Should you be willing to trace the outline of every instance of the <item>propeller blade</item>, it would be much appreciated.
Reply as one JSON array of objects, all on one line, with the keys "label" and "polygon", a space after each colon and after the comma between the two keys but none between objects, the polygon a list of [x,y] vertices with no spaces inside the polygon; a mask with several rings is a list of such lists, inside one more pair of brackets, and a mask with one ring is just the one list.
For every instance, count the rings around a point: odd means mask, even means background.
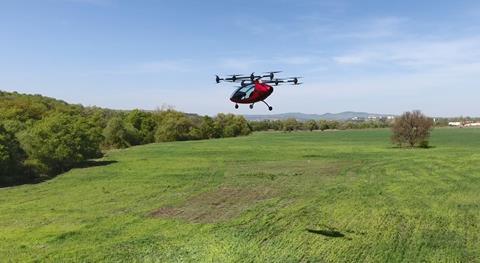
[{"label": "propeller blade", "polygon": [[274,83],[279,82],[280,83],[286,81],[282,79],[275,79],[271,80],[263,81],[266,83]]},{"label": "propeller blade", "polygon": [[229,74],[231,75],[226,75],[228,76],[237,77],[245,75],[246,74]]},{"label": "propeller blade", "polygon": [[282,71],[273,71],[269,72],[263,72],[269,75],[265,75],[262,77],[269,77],[271,81],[272,80],[273,80],[275,76],[274,74],[276,73],[280,73]]}]

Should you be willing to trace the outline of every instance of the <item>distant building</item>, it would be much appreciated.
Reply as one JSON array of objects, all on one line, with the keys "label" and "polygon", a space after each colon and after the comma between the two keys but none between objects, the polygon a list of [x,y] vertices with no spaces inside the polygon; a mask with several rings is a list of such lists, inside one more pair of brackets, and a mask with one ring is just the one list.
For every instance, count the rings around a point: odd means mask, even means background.
[{"label": "distant building", "polygon": [[468,123],[463,126],[467,127],[480,127],[480,123],[476,122],[478,123]]},{"label": "distant building", "polygon": [[469,121],[465,122],[449,122],[448,124],[449,126],[460,127],[480,127],[480,122],[476,122]]},{"label": "distant building", "polygon": [[455,127],[463,126],[462,122],[449,122],[448,125],[451,126],[457,126]]}]

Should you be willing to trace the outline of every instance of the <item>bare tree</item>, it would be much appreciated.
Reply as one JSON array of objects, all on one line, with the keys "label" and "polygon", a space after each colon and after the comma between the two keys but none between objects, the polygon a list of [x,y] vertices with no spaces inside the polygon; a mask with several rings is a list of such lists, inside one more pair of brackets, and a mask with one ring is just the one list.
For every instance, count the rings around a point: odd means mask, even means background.
[{"label": "bare tree", "polygon": [[421,147],[428,147],[428,139],[433,126],[433,120],[425,115],[420,111],[416,110],[415,111],[402,113],[402,115],[396,118],[393,124],[392,129],[393,134],[391,138],[392,142],[401,146],[405,144],[411,147],[417,145]]}]

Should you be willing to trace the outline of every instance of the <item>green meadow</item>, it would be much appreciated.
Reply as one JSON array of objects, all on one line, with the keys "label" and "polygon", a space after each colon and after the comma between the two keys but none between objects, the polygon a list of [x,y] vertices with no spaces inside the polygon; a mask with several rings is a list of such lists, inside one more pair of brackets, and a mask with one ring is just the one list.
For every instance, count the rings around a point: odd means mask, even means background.
[{"label": "green meadow", "polygon": [[390,131],[381,129],[319,132],[265,132],[237,138],[152,144],[108,152],[106,157],[89,167],[75,169],[43,183],[0,189],[0,262],[45,261],[120,262],[423,262],[480,262],[480,129],[457,129],[443,128],[433,131],[430,149],[395,148],[389,142]]}]

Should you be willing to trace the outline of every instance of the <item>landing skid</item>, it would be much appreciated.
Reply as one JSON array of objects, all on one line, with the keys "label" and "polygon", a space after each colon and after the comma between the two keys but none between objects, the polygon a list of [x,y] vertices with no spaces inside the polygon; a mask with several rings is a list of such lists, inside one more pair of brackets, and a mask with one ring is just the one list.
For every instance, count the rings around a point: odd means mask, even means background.
[{"label": "landing skid", "polygon": [[[271,111],[274,110],[272,109],[274,108],[267,103],[268,102],[262,101],[268,108],[270,112]],[[248,106],[250,107],[248,108],[253,109],[255,103],[253,103]],[[235,104],[235,109],[238,109],[239,107],[239,105],[237,104]]]},{"label": "landing skid", "polygon": [[262,101],[268,108],[270,112],[271,111],[274,110],[272,109],[274,108],[267,103],[268,102]]}]

